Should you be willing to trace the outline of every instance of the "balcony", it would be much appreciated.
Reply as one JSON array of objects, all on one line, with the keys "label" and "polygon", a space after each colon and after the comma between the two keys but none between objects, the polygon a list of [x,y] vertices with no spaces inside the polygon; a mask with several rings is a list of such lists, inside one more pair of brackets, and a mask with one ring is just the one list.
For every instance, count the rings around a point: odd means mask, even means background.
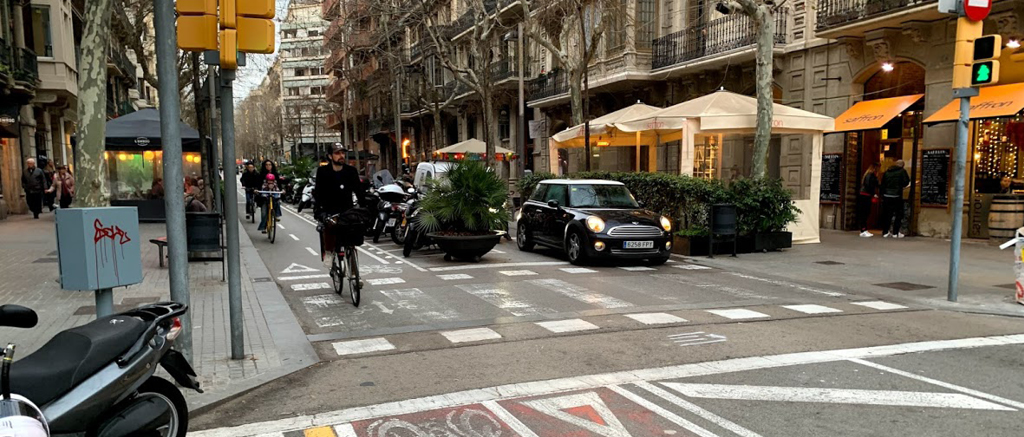
[{"label": "balcony", "polygon": [[10,44],[6,40],[0,39],[0,82],[6,82],[5,78],[11,75],[15,68],[15,64],[13,55]]},{"label": "balcony", "polygon": [[330,48],[339,48],[343,42],[342,37],[342,31],[343,29],[342,20],[338,19],[334,19],[330,24],[324,34],[324,38],[325,44]]},{"label": "balcony", "polygon": [[563,70],[556,70],[547,73],[528,82],[526,88],[527,99],[531,101],[543,99],[560,95],[568,92],[568,76]]},{"label": "balcony", "polygon": [[340,70],[344,68],[344,63],[342,62],[346,57],[348,52],[346,48],[341,48],[332,52],[330,56],[326,59],[325,64],[325,68],[330,71],[331,70],[338,69]]},{"label": "balcony", "polygon": [[518,60],[514,59],[507,59],[492,63],[489,67],[489,73],[492,84],[498,84],[509,79],[518,78]]},{"label": "balcony", "polygon": [[[693,27],[658,38],[653,41],[653,52],[652,69],[658,70],[690,63],[745,48],[753,49],[756,43],[756,37],[752,22],[747,16],[737,14],[724,16]],[[788,14],[783,10],[776,13],[776,29],[774,39],[775,44],[786,44]]]},{"label": "balcony", "polygon": [[38,70],[37,56],[34,51],[25,48],[15,49],[11,52],[16,56],[19,63],[14,71],[14,78],[16,82],[22,82],[28,85],[31,90],[36,88],[39,75]]},{"label": "balcony", "polygon": [[907,21],[933,21],[948,17],[948,15],[939,13],[936,4],[937,0],[819,0],[817,6],[816,36],[826,38],[851,37],[863,37],[865,32],[888,27],[899,27]]},{"label": "balcony", "polygon": [[325,126],[329,129],[334,130],[340,130],[342,123],[342,118],[340,112],[331,112],[327,114]]},{"label": "balcony", "polygon": [[335,19],[339,17],[341,8],[340,6],[341,2],[340,0],[325,0],[322,4],[322,16],[324,20],[330,21]]},{"label": "balcony", "polygon": [[328,102],[341,103],[344,95],[344,91],[347,87],[347,81],[339,78],[333,78],[332,82],[326,87],[326,98]]}]

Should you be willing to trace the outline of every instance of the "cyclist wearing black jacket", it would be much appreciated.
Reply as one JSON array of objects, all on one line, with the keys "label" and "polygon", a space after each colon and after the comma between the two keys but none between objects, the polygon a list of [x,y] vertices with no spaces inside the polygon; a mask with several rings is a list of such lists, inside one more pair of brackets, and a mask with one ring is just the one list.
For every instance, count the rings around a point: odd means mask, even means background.
[{"label": "cyclist wearing black jacket", "polygon": [[[254,165],[250,160],[246,165],[241,177],[241,184],[245,191],[247,206],[247,208],[250,203],[255,201],[254,196],[254,190],[257,190],[261,188],[263,183],[263,178],[260,173],[255,169]],[[247,209],[247,219],[252,212]]]},{"label": "cyclist wearing black jacket", "polygon": [[[315,176],[316,183],[313,193],[315,208],[315,214],[319,219],[326,215],[343,213],[364,202],[366,191],[365,186],[361,183],[357,169],[345,163],[347,152],[340,143],[336,143],[331,149],[330,164],[319,167]],[[358,203],[353,204],[353,194],[358,198]]]}]

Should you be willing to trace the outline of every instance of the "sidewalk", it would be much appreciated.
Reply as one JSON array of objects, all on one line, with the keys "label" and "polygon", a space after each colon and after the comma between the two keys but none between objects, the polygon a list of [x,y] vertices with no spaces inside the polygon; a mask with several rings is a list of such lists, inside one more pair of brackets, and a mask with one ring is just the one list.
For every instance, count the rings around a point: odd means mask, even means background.
[{"label": "sidewalk", "polygon": [[919,237],[910,237],[902,239],[862,238],[855,232],[821,230],[821,244],[796,245],[791,249],[779,252],[742,254],[735,258],[720,254],[713,259],[695,257],[699,262],[728,269],[827,284],[860,294],[921,304],[944,309],[1024,317],[1024,306],[1014,303],[1014,256],[1011,250],[1002,251],[995,245],[983,240],[964,240],[961,250],[958,304],[946,301],[950,244],[948,240]]},{"label": "sidewalk", "polygon": [[[193,363],[205,393],[185,392],[192,410],[210,406],[229,397],[318,362],[318,358],[275,283],[266,280],[270,275],[245,232],[240,232],[241,278],[245,324],[245,360],[230,360],[230,349],[227,283],[221,281],[221,266],[219,262],[193,262],[189,264],[190,308],[193,326]],[[24,357],[41,346],[60,331],[89,322],[95,318],[94,298],[91,292],[62,291],[57,281],[59,276],[54,231],[54,214],[46,213],[38,221],[24,216],[11,216],[0,225],[0,303],[25,305],[39,313],[39,324],[31,331],[0,327],[0,341],[17,343],[19,357]],[[141,305],[170,299],[168,269],[159,267],[156,247],[147,241],[165,235],[165,224],[140,224],[143,283],[114,290],[115,310],[121,311]]]}]

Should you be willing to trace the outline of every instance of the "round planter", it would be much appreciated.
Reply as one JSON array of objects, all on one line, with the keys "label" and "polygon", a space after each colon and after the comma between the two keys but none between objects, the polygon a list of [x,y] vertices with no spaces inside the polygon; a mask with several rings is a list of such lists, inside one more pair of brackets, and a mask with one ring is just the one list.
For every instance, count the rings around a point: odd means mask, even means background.
[{"label": "round planter", "polygon": [[495,232],[490,235],[468,236],[453,236],[443,235],[436,233],[430,233],[426,235],[445,252],[446,258],[465,259],[477,261],[484,255],[493,249],[499,243],[503,233],[499,232]]}]

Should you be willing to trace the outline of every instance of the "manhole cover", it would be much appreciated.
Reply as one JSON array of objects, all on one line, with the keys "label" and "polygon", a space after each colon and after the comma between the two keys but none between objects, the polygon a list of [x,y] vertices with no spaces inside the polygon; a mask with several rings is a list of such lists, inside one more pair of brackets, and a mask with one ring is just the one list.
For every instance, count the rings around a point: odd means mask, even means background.
[{"label": "manhole cover", "polygon": [[272,282],[272,278],[268,277],[260,277],[258,278],[254,278],[253,277],[252,282],[256,283],[261,282]]},{"label": "manhole cover", "polygon": [[876,286],[894,289],[904,291],[913,291],[934,288],[936,287],[921,284],[917,284],[905,282],[892,282],[894,283],[889,283],[873,284]]},{"label": "manhole cover", "polygon": [[826,265],[844,265],[844,263],[835,261],[827,260],[825,261],[818,261],[814,262],[817,264]]},{"label": "manhole cover", "polygon": [[34,263],[57,263],[59,259],[55,258],[40,258],[34,261],[32,262]]}]

